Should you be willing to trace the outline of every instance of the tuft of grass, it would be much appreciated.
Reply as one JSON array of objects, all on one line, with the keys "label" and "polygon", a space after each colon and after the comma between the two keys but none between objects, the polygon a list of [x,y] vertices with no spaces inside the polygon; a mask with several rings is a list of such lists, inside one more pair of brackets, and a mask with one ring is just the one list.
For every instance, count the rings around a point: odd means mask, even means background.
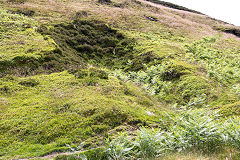
[{"label": "tuft of grass", "polygon": [[110,0],[98,0],[98,3],[104,3],[109,4],[113,2]]},{"label": "tuft of grass", "polygon": [[28,1],[26,0],[7,0],[7,2],[15,4],[22,4]]},{"label": "tuft of grass", "polygon": [[107,159],[112,160],[116,160],[129,159],[134,158],[133,155],[132,151],[134,147],[134,145],[130,143],[129,137],[126,135],[122,134],[117,137],[117,138],[110,141],[108,138],[105,142],[105,145],[106,143],[104,154]]}]

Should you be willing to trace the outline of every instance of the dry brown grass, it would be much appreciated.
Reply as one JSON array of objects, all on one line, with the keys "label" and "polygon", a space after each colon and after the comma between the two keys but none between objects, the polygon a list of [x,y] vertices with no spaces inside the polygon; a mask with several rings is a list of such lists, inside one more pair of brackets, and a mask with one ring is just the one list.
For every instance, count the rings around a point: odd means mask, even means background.
[{"label": "dry brown grass", "polygon": [[[131,0],[112,0],[113,4],[124,4],[123,7],[117,7],[113,5],[101,4],[98,3],[97,0],[39,0],[27,0],[29,1],[23,4],[2,4],[6,7],[17,8],[28,8],[33,9],[38,11],[35,17],[37,19],[41,22],[44,23],[68,20],[72,20],[76,12],[87,11],[89,19],[97,19],[105,22],[114,28],[118,28],[124,31],[130,31],[151,32],[156,33],[167,29],[168,30],[175,34],[184,36],[189,38],[190,41],[194,39],[198,39],[207,36],[214,36],[220,33],[220,32],[214,29],[215,26],[226,26],[223,22],[214,20],[209,17],[205,15],[201,15],[185,11],[173,9],[167,7],[142,0],[137,0],[140,4],[135,2]],[[233,39],[240,40],[236,36],[226,33],[222,33],[224,39],[232,38]],[[152,22],[145,18],[145,15],[156,17],[158,20],[158,22]]]}]

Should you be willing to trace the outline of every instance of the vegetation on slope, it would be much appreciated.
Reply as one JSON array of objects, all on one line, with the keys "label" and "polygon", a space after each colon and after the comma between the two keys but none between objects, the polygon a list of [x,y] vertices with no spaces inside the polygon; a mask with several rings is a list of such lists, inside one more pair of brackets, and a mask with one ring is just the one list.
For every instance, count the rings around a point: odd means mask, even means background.
[{"label": "vegetation on slope", "polygon": [[125,84],[113,77],[109,77],[104,71],[93,68],[79,72],[74,75],[67,72],[54,73],[49,75],[39,75],[30,77],[22,78],[11,76],[2,78],[0,82],[1,94],[1,121],[0,125],[1,137],[1,155],[12,156],[18,155],[31,156],[36,156],[43,155],[49,152],[61,150],[66,150],[66,144],[79,143],[86,140],[84,148],[101,145],[104,137],[108,135],[108,131],[112,130],[122,125],[126,129],[130,129],[138,124],[149,125],[155,121],[156,116],[150,115],[146,113],[154,110],[156,103],[153,99],[131,84]]},{"label": "vegetation on slope", "polygon": [[[221,150],[226,146],[232,146],[239,147],[239,118],[234,118],[222,121],[217,121],[218,115],[214,112],[208,112],[196,110],[192,110],[183,112],[177,115],[176,114],[169,116],[171,123],[167,131],[163,130],[142,128],[138,133],[136,140],[131,140],[130,137],[121,137],[118,139],[114,139],[111,144],[116,143],[116,145],[107,145],[106,148],[107,156],[112,157],[108,159],[115,159],[117,156],[122,157],[118,159],[126,159],[129,157],[134,157],[153,158],[158,157],[171,152],[188,150],[194,148],[194,149],[207,154]],[[239,155],[232,158],[239,158]],[[122,148],[118,147],[122,145]],[[234,126],[232,125],[234,122]]]},{"label": "vegetation on slope", "polygon": [[[219,114],[215,111],[198,110],[194,109],[177,113],[168,114],[160,121],[169,123],[165,129],[155,129],[141,128],[137,133],[135,138],[122,133],[118,137],[111,140],[107,138],[105,147],[91,152],[95,153],[102,151],[97,157],[91,156],[87,151],[85,156],[91,159],[135,159],[139,158],[148,159],[171,159],[169,154],[174,154],[176,151],[189,153],[190,152],[199,153],[206,157],[206,155],[210,159],[224,159],[229,158],[238,160],[240,155],[238,152],[234,152],[234,148],[239,148],[239,130],[240,124],[239,117],[234,117],[227,119],[221,119]],[[72,159],[83,159],[84,153],[76,154],[69,156],[59,156],[55,159],[62,160],[69,158]],[[231,148],[231,154],[229,155],[226,148]],[[190,155],[189,159],[197,159],[200,157],[194,157]],[[214,152],[216,154],[211,157]]]},{"label": "vegetation on slope", "polygon": [[39,28],[39,32],[45,35],[50,35],[58,45],[58,54],[59,58],[52,58],[58,60],[61,68],[62,63],[70,65],[73,68],[78,65],[76,68],[83,68],[82,63],[89,63],[95,65],[100,65],[112,67],[117,67],[118,63],[121,67],[121,63],[126,63],[126,59],[130,59],[133,55],[133,41],[124,37],[124,35],[120,33],[116,30],[110,28],[106,25],[96,21],[79,20],[75,19],[72,23],[67,23],[57,24],[52,27],[48,29],[46,26],[42,26]]},{"label": "vegetation on slope", "polygon": [[[239,84],[239,39],[219,31],[216,31],[214,27],[222,24],[203,15],[181,12],[143,1],[113,0],[109,3],[100,3],[96,0],[88,1],[38,1],[34,0],[24,1],[19,5],[17,0],[10,3],[1,2],[1,12],[0,36],[2,44],[0,50],[0,144],[0,156],[4,159],[21,158],[46,155],[55,152],[64,152],[72,149],[76,151],[79,145],[85,150],[101,146],[102,148],[90,150],[84,153],[88,159],[156,158],[158,156],[167,156],[177,150],[185,152],[199,150],[200,154],[206,153],[227,157],[229,152],[237,158],[239,154],[239,117]],[[81,159],[79,155],[61,156],[55,159]],[[128,134],[117,138],[119,132],[127,132]],[[166,111],[170,115],[165,115],[162,111]],[[215,110],[219,112],[219,116],[215,114]],[[142,127],[146,128],[138,131]]]},{"label": "vegetation on slope", "polygon": [[[1,9],[0,10],[0,19],[2,23],[0,25],[0,38],[1,42],[0,51],[0,76],[2,76],[6,73],[26,74],[38,66],[44,54],[51,52],[55,49],[55,44],[53,40],[44,38],[41,34],[36,31],[36,29],[39,25],[38,22],[32,19],[21,14],[13,14]],[[24,69],[20,70],[21,66]]]},{"label": "vegetation on slope", "polygon": [[217,30],[222,31],[223,31],[223,32],[232,34],[238,37],[240,37],[240,29],[238,27],[230,26],[219,26],[214,28]]},{"label": "vegetation on slope", "polygon": [[206,37],[201,40],[185,45],[186,54],[179,59],[164,61],[160,64],[152,66],[140,71],[125,73],[120,70],[113,71],[113,74],[120,79],[127,81],[129,80],[139,84],[151,94],[157,96],[162,101],[169,103],[175,104],[175,107],[179,106],[180,107],[184,106],[188,108],[194,108],[209,105],[213,107],[219,104],[233,103],[239,100],[239,68],[238,64],[239,62],[238,51],[220,50],[214,48],[214,44],[216,44],[217,38],[215,37]]}]

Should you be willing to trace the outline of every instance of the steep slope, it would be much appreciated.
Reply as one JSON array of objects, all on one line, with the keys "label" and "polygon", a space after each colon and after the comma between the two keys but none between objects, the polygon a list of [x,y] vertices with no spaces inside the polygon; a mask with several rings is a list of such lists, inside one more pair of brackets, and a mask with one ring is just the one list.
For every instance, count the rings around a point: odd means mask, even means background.
[{"label": "steep slope", "polygon": [[[163,5],[142,0],[113,0],[107,3],[100,3],[96,0],[6,0],[0,2],[0,37],[1,41],[0,56],[0,158],[5,159],[34,157],[46,155],[55,152],[64,152],[69,151],[67,144],[74,148],[82,143],[83,151],[107,144],[105,139],[115,137],[118,132],[128,132],[130,137],[137,137],[136,130],[142,127],[153,127],[162,130],[167,133],[185,125],[166,116],[165,112],[180,119],[186,115],[201,121],[202,112],[218,111],[221,117],[239,116],[240,86],[240,50],[239,27],[233,26],[191,10],[177,6],[169,8],[171,4]],[[228,149],[234,147],[233,154],[237,157],[239,151],[232,141],[221,142],[227,149],[222,148],[220,156],[228,154]],[[218,119],[224,124],[234,124],[225,119]],[[188,113],[187,110],[196,110],[196,114]],[[213,117],[205,117],[213,121],[219,116]],[[178,146],[175,150],[183,149]],[[219,125],[218,121],[212,123]],[[223,129],[219,128],[218,133]],[[236,135],[240,132],[236,131]]]}]

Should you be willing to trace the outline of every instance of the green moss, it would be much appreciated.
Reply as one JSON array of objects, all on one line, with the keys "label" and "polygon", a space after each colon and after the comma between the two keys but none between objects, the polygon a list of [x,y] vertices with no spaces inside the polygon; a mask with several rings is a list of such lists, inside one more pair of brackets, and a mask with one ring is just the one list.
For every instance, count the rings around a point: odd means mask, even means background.
[{"label": "green moss", "polygon": [[[52,51],[55,49],[54,41],[51,39],[45,39],[42,35],[37,32],[35,28],[38,27],[38,22],[23,15],[17,14],[12,14],[3,10],[0,10],[0,20],[4,22],[0,24],[0,39],[2,44],[0,47],[0,66],[1,76],[6,73],[16,73],[21,74],[21,72],[29,72],[35,68],[39,65],[39,61],[41,60],[43,55]],[[20,66],[25,69],[20,70]],[[30,67],[32,69],[26,69]]]},{"label": "green moss", "polygon": [[49,40],[45,40],[43,36],[38,33],[37,33],[35,29],[38,25],[37,21],[34,20],[26,17],[24,15],[14,14],[9,13],[3,10],[0,10],[0,18],[4,23],[0,23],[1,36],[0,34],[1,41],[3,45],[1,45],[0,60],[3,61],[9,61],[15,58],[16,57],[31,57],[38,58],[45,52],[46,52],[50,51],[54,49],[53,41]]},{"label": "green moss", "polygon": [[[239,104],[238,88],[231,86],[239,84],[239,49],[230,50],[226,52],[216,47],[217,43],[224,47],[216,38],[204,38],[187,46],[186,50],[182,49],[183,43],[193,40],[183,36],[182,31],[166,27],[169,15],[160,15],[161,10],[137,1],[128,2],[124,0],[114,1],[109,5],[103,5],[99,8],[99,3],[84,4],[78,1],[76,7],[83,4],[82,9],[76,13],[66,14],[69,8],[74,12],[72,7],[75,2],[68,6],[68,0],[53,4],[46,9],[46,0],[38,1],[32,0],[26,5],[18,5],[4,4],[10,8],[9,12],[0,10],[0,38],[1,42],[0,53],[0,153],[1,158],[8,159],[41,156],[56,152],[64,152],[69,151],[68,144],[76,148],[80,143],[85,142],[82,149],[89,149],[104,145],[104,137],[115,136],[117,132],[126,131],[133,135],[139,126],[146,126],[159,127],[166,130],[170,125],[169,120],[161,116],[161,110],[167,110],[171,106],[191,108],[195,107],[199,108],[210,105],[211,109],[219,107],[224,116],[239,115]],[[102,151],[97,149],[83,153],[90,159],[101,159]],[[108,73],[115,69],[122,69],[126,81],[119,80]],[[178,13],[175,18],[177,25],[186,25],[177,19],[185,16]],[[114,14],[114,16],[98,12],[96,8],[102,9]],[[77,155],[73,156],[59,156],[58,159],[75,159]],[[235,40],[232,46],[236,47],[239,41]],[[43,24],[39,25],[36,19],[40,19]],[[194,21],[203,21],[194,16]],[[139,79],[129,78],[137,75]],[[238,32],[232,29],[227,32]],[[151,95],[140,88],[146,89]],[[159,70],[154,70],[158,64]],[[63,5],[58,11],[59,4]],[[172,16],[175,12],[169,11]],[[119,28],[113,30],[112,26]],[[177,6],[170,4],[172,8]],[[133,83],[127,81],[133,79]]]},{"label": "green moss", "polygon": [[[97,74],[97,69],[90,68],[89,70],[83,70],[88,73],[87,77],[78,78],[74,75],[67,72],[63,72],[46,75],[41,75],[24,78],[20,78],[12,76],[0,79],[0,85],[1,103],[6,104],[1,108],[0,137],[0,145],[3,146],[0,151],[5,157],[10,156],[15,156],[19,155],[23,157],[42,155],[52,152],[54,150],[60,150],[66,144],[74,143],[78,144],[92,137],[98,136],[107,132],[125,123],[133,126],[142,125],[149,125],[155,121],[158,117],[148,115],[145,110],[154,110],[150,104],[155,103],[144,93],[136,87],[130,84],[125,85],[115,78],[110,76],[107,80],[105,76]],[[97,85],[85,85],[86,79],[94,79],[97,78]],[[93,142],[89,147],[94,146]],[[148,108],[144,107],[148,103]]]},{"label": "green moss", "polygon": [[183,77],[178,85],[177,90],[178,93],[181,94],[182,98],[186,101],[189,101],[192,97],[199,96],[203,94],[209,94],[209,88],[212,88],[209,85],[208,81],[197,76],[185,76],[187,77]]},{"label": "green moss", "polygon": [[224,115],[222,116],[229,116],[238,115],[236,116],[240,115],[240,101],[230,104],[224,105],[220,107],[220,113]]}]

